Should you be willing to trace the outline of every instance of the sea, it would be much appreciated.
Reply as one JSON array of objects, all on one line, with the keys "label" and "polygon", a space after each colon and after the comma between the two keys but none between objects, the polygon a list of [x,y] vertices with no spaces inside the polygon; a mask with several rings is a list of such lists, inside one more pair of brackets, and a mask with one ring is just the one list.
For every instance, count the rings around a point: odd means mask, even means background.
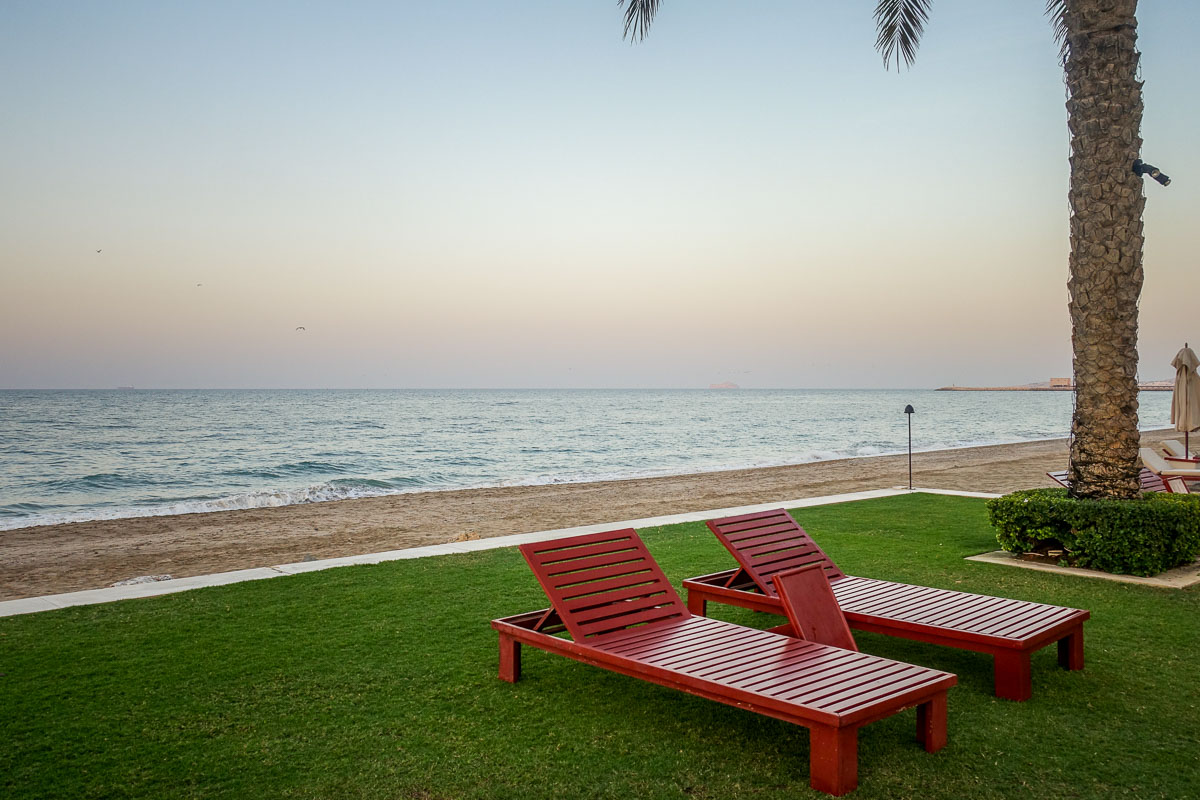
[{"label": "sea", "polygon": [[[914,452],[1066,437],[1070,427],[1072,392],[943,392],[928,390],[712,390],[0,390],[0,530],[64,522],[255,508],[434,490],[567,483],[692,473],[903,453],[911,443]],[[1169,427],[1170,392],[1142,392],[1140,418],[1143,429]]]}]

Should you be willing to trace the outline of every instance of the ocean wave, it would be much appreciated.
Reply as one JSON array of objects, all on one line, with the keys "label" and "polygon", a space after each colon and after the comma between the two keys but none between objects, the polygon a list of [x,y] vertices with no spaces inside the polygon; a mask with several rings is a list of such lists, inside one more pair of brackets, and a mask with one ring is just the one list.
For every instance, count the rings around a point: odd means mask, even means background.
[{"label": "ocean wave", "polygon": [[220,474],[231,477],[245,477],[275,479],[302,476],[312,474],[344,473],[354,471],[351,466],[334,462],[310,461],[303,461],[294,463],[284,463],[271,466],[233,469],[224,471]]},{"label": "ocean wave", "polygon": [[154,480],[142,475],[105,472],[86,475],[81,477],[56,479],[42,482],[37,487],[56,492],[79,491],[116,490],[154,485]]},{"label": "ocean wave", "polygon": [[[220,497],[205,497],[121,507],[102,508],[65,512],[46,511],[45,507],[23,513],[17,510],[18,517],[0,512],[0,531],[43,525],[156,516],[173,516],[187,514],[276,507],[380,496],[415,491],[416,487],[395,486],[396,481],[354,480],[336,481],[291,490],[259,491]],[[17,509],[28,504],[13,504],[3,509]]]},{"label": "ocean wave", "polygon": [[50,507],[42,504],[25,502],[20,502],[7,505],[0,506],[0,518],[7,517],[27,517],[32,514],[36,514],[44,511]]}]

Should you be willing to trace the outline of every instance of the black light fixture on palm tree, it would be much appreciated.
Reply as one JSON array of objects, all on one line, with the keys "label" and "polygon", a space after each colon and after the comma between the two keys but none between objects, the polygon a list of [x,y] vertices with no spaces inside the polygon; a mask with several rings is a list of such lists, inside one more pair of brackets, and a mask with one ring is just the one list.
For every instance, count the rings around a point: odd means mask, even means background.
[{"label": "black light fixture on palm tree", "polygon": [[907,404],[904,409],[908,422],[908,487],[910,491],[913,489],[912,478],[912,445],[911,426],[912,414],[915,413],[912,404]]},{"label": "black light fixture on palm tree", "polygon": [[1135,159],[1133,166],[1133,170],[1136,175],[1141,176],[1148,175],[1164,186],[1168,186],[1172,182],[1170,178],[1153,165],[1147,164],[1140,159]]}]

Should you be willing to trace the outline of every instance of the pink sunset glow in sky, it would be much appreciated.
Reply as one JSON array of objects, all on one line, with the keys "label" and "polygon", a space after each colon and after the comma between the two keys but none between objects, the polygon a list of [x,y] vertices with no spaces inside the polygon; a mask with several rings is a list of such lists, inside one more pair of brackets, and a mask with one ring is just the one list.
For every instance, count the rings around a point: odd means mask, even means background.
[{"label": "pink sunset glow in sky", "polygon": [[[10,3],[0,33],[4,125],[0,125],[0,388],[223,387],[695,387],[728,380],[746,387],[891,387],[1023,383],[1071,373],[1066,305],[1068,140],[1062,76],[1042,2],[936,4],[917,63],[910,71],[886,72],[874,50],[873,3],[812,4],[767,0],[743,8],[708,0],[666,3],[648,40],[635,46],[623,41],[616,3],[465,0],[442,3]],[[1197,3],[1144,3],[1139,14],[1145,101],[1143,157],[1173,176],[1170,188],[1148,182],[1141,332],[1142,378],[1169,378],[1171,358],[1185,340],[1200,344],[1196,226],[1200,207]]]}]

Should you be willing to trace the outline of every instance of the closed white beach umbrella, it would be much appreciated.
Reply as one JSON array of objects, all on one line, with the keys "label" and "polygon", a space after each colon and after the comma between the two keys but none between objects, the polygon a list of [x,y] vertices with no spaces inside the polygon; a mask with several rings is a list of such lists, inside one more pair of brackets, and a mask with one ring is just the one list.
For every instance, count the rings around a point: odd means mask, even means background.
[{"label": "closed white beach umbrella", "polygon": [[1176,375],[1171,408],[1171,421],[1175,429],[1185,433],[1185,449],[1189,447],[1187,434],[1200,427],[1200,377],[1197,373],[1200,361],[1194,351],[1185,343],[1184,348],[1180,350],[1172,361],[1172,365],[1176,370]]}]

